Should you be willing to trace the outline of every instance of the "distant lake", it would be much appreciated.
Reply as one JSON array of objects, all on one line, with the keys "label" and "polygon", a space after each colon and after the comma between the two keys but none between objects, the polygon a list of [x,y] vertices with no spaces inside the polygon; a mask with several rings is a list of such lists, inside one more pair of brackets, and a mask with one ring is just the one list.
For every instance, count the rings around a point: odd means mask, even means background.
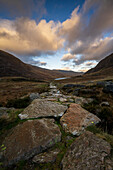
[{"label": "distant lake", "polygon": [[61,78],[57,78],[54,80],[59,80],[68,79],[71,77],[65,77]]}]

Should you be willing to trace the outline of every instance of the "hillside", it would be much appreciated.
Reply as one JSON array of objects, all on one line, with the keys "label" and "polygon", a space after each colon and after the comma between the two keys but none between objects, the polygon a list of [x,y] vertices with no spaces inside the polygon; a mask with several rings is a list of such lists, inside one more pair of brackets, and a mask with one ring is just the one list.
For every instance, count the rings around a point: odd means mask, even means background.
[{"label": "hillside", "polygon": [[112,54],[106,57],[97,64],[96,67],[93,68],[87,71],[85,74],[94,74],[98,73],[96,74],[107,75],[113,75],[113,52]]},{"label": "hillside", "polygon": [[32,79],[44,80],[48,80],[60,77],[64,77],[65,75],[57,71],[54,71],[38,67],[34,66],[24,63],[20,60],[14,56],[8,53],[1,50],[0,51],[0,77],[24,77]]},{"label": "hillside", "polygon": [[83,72],[76,72],[69,70],[71,71],[65,70],[56,70],[59,71],[61,73],[65,74],[69,76],[78,76],[83,74]]}]

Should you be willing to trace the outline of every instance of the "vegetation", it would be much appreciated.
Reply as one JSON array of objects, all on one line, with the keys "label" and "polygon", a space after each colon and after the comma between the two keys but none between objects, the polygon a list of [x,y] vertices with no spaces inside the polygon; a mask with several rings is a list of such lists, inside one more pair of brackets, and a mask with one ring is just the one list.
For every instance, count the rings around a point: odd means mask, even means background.
[{"label": "vegetation", "polygon": [[1,134],[2,136],[3,134],[3,136],[7,134],[9,129],[10,129],[16,126],[17,124],[22,122],[26,120],[20,120],[18,116],[18,114],[19,114],[24,110],[21,109],[19,109],[15,111],[10,111],[8,112],[9,116],[9,118],[8,119],[2,118],[0,120],[0,132],[1,140],[2,138]]},{"label": "vegetation", "polygon": [[9,107],[19,108],[23,108],[27,107],[30,103],[30,98],[28,97],[26,97],[22,99],[9,100],[6,105],[6,107],[10,108]]},{"label": "vegetation", "polygon": [[25,96],[26,97],[31,93],[40,93],[38,94],[45,92],[49,90],[49,84],[47,83],[43,83],[31,81],[12,81],[12,77],[10,80],[11,81],[0,81],[0,106],[6,106],[8,101],[12,100],[16,100],[21,98]]},{"label": "vegetation", "polygon": [[113,149],[113,136],[108,134],[108,133],[103,132],[102,129],[99,128],[94,125],[87,127],[87,129],[85,130],[89,131],[93,133],[97,136],[105,140],[109,143],[110,143],[110,144],[112,147]]}]

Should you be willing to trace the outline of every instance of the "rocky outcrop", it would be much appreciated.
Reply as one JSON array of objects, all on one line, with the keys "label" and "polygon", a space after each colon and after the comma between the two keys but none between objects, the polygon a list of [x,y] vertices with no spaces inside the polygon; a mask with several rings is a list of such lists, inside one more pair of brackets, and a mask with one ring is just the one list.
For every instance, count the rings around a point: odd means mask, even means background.
[{"label": "rocky outcrop", "polygon": [[77,104],[71,104],[66,113],[61,117],[60,121],[62,126],[65,131],[71,133],[71,134],[79,136],[84,130],[87,126],[91,126],[90,125],[99,123],[100,119],[98,117],[84,109],[79,105]]},{"label": "rocky outcrop", "polygon": [[104,139],[99,138],[90,132],[86,132],[83,134],[74,141],[68,150],[64,157],[62,161],[62,169],[65,170],[96,170],[94,169],[100,170],[104,170],[104,169],[108,170],[112,170],[112,163],[110,159],[108,158],[106,161],[107,156],[111,155],[110,154],[111,149],[110,144],[103,140]]},{"label": "rocky outcrop", "polygon": [[19,114],[19,117],[22,119],[36,118],[43,117],[58,117],[62,116],[67,109],[67,106],[62,105],[58,103],[53,102],[41,99],[37,99],[35,100],[26,108],[24,110],[22,114]]},{"label": "rocky outcrop", "polygon": [[4,157],[3,160],[4,166],[9,166],[16,163],[21,160],[27,160],[32,157],[39,153],[40,153],[48,148],[52,147],[55,143],[60,141],[61,139],[61,133],[57,125],[55,124],[53,119],[43,119],[39,120],[29,120],[23,123],[18,125],[10,131],[9,135],[4,139],[3,144],[5,148],[4,153],[2,153]]}]

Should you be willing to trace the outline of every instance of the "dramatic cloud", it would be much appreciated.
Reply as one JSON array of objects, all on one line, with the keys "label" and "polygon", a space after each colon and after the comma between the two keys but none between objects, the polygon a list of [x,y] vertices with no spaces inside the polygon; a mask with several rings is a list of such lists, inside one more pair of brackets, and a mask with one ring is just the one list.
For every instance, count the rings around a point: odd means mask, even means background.
[{"label": "dramatic cloud", "polygon": [[[21,1],[15,0],[10,1],[6,0],[0,0],[0,12],[1,14],[5,8],[8,12],[8,16],[10,12],[10,14],[16,16],[11,20],[0,19],[0,49],[8,51],[13,53],[20,57],[23,61],[30,62],[32,57],[39,56],[47,54],[51,55],[58,51],[62,49],[69,52],[63,56],[62,55],[61,61],[68,63],[70,60],[72,65],[76,65],[76,67],[86,62],[92,62],[100,60],[109,54],[113,52],[113,0],[102,0],[104,1],[96,0],[85,0],[85,2],[81,8],[79,6],[74,9],[70,17],[61,23],[60,21],[56,22],[52,21],[52,20],[48,22],[44,19],[39,20],[40,16],[47,12],[45,8],[44,9],[45,0],[37,0],[39,1],[31,0],[19,0]],[[33,11],[38,16],[36,20],[32,19]],[[86,66],[91,66],[94,64],[88,64]],[[14,18],[17,16],[19,18]]]},{"label": "dramatic cloud", "polygon": [[0,14],[5,13],[6,17],[9,17],[7,18],[11,17],[15,18],[16,17],[32,17],[33,14],[38,15],[38,19],[39,18],[44,14],[46,13],[46,10],[44,6],[45,6],[45,0],[0,0]]},{"label": "dramatic cloud", "polygon": [[49,54],[54,52],[61,48],[62,48],[64,40],[56,34],[59,27],[60,23],[55,23],[52,21],[51,21],[47,23],[46,20],[41,20],[38,24],[34,21],[36,20],[32,20],[25,18],[20,18],[13,21],[5,20],[0,20],[0,48],[7,51],[10,51],[18,55],[25,56],[38,56],[42,54],[42,53],[46,53]]},{"label": "dramatic cloud", "polygon": [[[86,61],[87,60],[95,60],[99,61],[107,55],[113,52],[113,38],[110,34],[110,32],[113,32],[113,1],[111,0],[107,0],[101,1],[97,0],[91,1],[93,0],[86,0],[84,4],[82,9],[78,12],[79,7],[74,10],[74,16],[72,12],[72,14],[70,19],[65,21],[64,24],[66,21],[69,25],[69,29],[66,30],[64,36],[66,37],[66,41],[67,49],[70,48],[70,55],[73,56],[74,62],[77,66],[78,65]],[[68,61],[73,59],[65,56],[67,55],[63,56],[61,60],[64,61]],[[79,54],[80,56],[81,57],[77,58],[76,58]],[[63,26],[62,31],[64,31],[64,27]]]}]

